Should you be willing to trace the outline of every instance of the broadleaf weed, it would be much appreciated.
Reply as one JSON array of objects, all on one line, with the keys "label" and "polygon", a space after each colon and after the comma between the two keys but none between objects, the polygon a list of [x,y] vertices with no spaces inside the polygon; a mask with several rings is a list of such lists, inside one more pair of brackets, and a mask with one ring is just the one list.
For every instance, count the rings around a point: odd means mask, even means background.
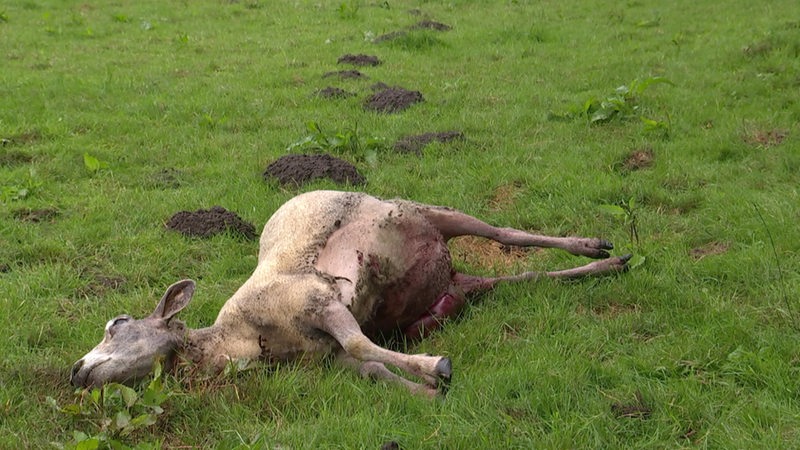
[{"label": "broadleaf weed", "polygon": [[365,137],[359,133],[358,125],[347,129],[332,132],[324,131],[317,122],[311,121],[306,124],[308,135],[286,147],[287,152],[307,150],[353,155],[365,159],[371,166],[377,162],[377,153],[387,146],[385,139],[376,137]]},{"label": "broadleaf weed", "polygon": [[607,123],[617,120],[625,121],[638,118],[643,121],[647,131],[657,130],[664,131],[669,131],[669,121],[664,122],[645,118],[640,111],[639,99],[647,88],[655,84],[664,84],[675,85],[671,81],[663,77],[650,77],[643,80],[635,79],[628,84],[617,87],[614,93],[604,98],[591,97],[584,101],[578,115],[584,116],[590,124],[598,124]]},{"label": "broadleaf weed", "polygon": [[[165,412],[162,406],[174,393],[165,388],[160,362],[156,362],[153,376],[142,391],[117,383],[109,383],[100,388],[76,391],[76,402],[61,406],[51,397],[47,397],[46,401],[56,412],[72,419],[74,425],[84,428],[72,430],[72,440],[59,446],[66,449],[131,448],[124,442],[132,435],[157,423],[159,416]],[[139,444],[132,448],[149,448],[154,446],[147,444]]]}]

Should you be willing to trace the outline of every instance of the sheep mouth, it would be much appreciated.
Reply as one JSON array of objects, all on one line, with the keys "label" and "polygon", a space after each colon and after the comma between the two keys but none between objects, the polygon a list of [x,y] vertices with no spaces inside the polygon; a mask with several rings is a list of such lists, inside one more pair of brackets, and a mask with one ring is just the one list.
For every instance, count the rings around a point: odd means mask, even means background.
[{"label": "sheep mouth", "polygon": [[70,376],[70,383],[76,387],[86,388],[95,384],[94,382],[86,383],[91,380],[92,372],[97,368],[112,359],[110,356],[89,367],[88,370],[85,370],[86,366],[83,360],[81,360],[73,366]]}]

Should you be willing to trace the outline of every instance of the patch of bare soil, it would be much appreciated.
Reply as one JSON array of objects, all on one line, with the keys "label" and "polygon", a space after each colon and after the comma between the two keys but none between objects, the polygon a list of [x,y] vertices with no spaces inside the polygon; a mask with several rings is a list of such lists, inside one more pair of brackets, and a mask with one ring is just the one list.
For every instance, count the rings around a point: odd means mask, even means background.
[{"label": "patch of bare soil", "polygon": [[377,92],[367,99],[364,105],[365,109],[383,113],[392,113],[402,111],[416,103],[425,101],[422,95],[419,91],[412,91],[399,87],[393,87]]},{"label": "patch of bare soil", "polygon": [[346,161],[324,154],[318,154],[302,155],[286,155],[271,163],[266,169],[263,175],[265,179],[275,178],[283,185],[291,184],[300,185],[315,179],[328,178],[340,184],[362,185],[366,183],[366,179],[359,173],[355,166]]},{"label": "patch of bare soil", "polygon": [[30,131],[21,133],[14,135],[3,137],[0,141],[0,145],[4,146],[21,145],[25,145],[32,144],[40,140],[43,137],[39,131],[34,130]]},{"label": "patch of bare soil", "polygon": [[28,208],[24,208],[13,211],[13,216],[18,220],[25,222],[39,223],[40,222],[51,221],[59,215],[59,211],[52,208],[32,209]]},{"label": "patch of bare soil", "polygon": [[475,236],[463,236],[451,241],[451,252],[454,258],[459,259],[472,266],[491,268],[507,272],[524,265],[529,255],[534,249],[530,247],[523,247],[507,246],[491,240]]},{"label": "patch of bare soil", "polygon": [[619,418],[627,418],[648,419],[652,414],[652,409],[645,404],[641,392],[636,391],[635,398],[631,403],[614,402],[611,407],[613,413]]},{"label": "patch of bare soil", "polygon": [[517,181],[499,186],[495,189],[488,203],[489,208],[493,211],[501,211],[510,208],[514,205],[515,200],[521,191],[523,186],[521,182]]},{"label": "patch of bare soil", "polygon": [[742,136],[743,141],[750,145],[765,147],[773,147],[781,144],[785,140],[788,135],[788,130],[773,129],[771,130],[753,130],[749,131]]},{"label": "patch of bare soil", "polygon": [[457,140],[464,140],[464,134],[458,131],[447,131],[445,132],[431,132],[418,135],[406,136],[395,142],[394,146],[394,150],[403,153],[414,153],[418,155],[422,155],[422,149],[433,141],[445,143]]},{"label": "patch of bare soil", "polygon": [[162,189],[178,189],[182,184],[180,179],[182,175],[182,171],[174,168],[167,168],[158,171],[151,176],[150,182],[152,187]]},{"label": "patch of bare soil", "polygon": [[339,71],[333,71],[323,74],[323,78],[336,77],[342,79],[357,79],[368,78],[364,74],[357,70],[343,70]]},{"label": "patch of bare soil", "polygon": [[19,165],[28,163],[32,161],[32,157],[22,152],[14,151],[4,151],[0,153],[0,167],[7,167]]},{"label": "patch of bare soil", "polygon": [[377,56],[373,56],[364,54],[346,54],[342,56],[337,60],[337,64],[348,64],[358,66],[379,66],[382,62]]},{"label": "patch of bare soil", "polygon": [[373,39],[372,43],[380,43],[390,41],[402,37],[406,36],[408,33],[405,31],[396,31],[380,35]]},{"label": "patch of bare soil", "polygon": [[105,295],[108,291],[120,289],[125,285],[127,281],[125,277],[110,275],[96,274],[91,276],[90,281],[76,292],[77,297],[100,297]]},{"label": "patch of bare soil", "polygon": [[452,29],[452,27],[448,25],[438,22],[430,20],[423,20],[415,24],[410,27],[412,29],[428,29],[438,31],[448,31]]},{"label": "patch of bare soil", "polygon": [[317,96],[330,99],[339,99],[351,97],[355,96],[356,94],[346,91],[343,89],[335,87],[327,87],[315,93]]},{"label": "patch of bare soil", "polygon": [[692,249],[689,252],[691,257],[696,260],[700,260],[708,256],[718,255],[727,252],[730,247],[728,243],[714,241]]},{"label": "patch of bare soil", "polygon": [[187,236],[207,238],[220,233],[229,232],[241,235],[249,239],[253,239],[257,237],[254,226],[243,220],[235,213],[227,210],[220,206],[214,206],[207,210],[201,209],[193,212],[187,211],[181,211],[174,214],[166,224],[167,228],[178,232]]},{"label": "patch of bare soil", "polygon": [[633,171],[652,167],[654,160],[654,152],[650,149],[639,149],[630,153],[625,159],[623,163],[623,169],[627,171]]},{"label": "patch of bare soil", "polygon": [[405,36],[408,34],[408,30],[419,30],[448,31],[452,29],[451,26],[431,20],[422,20],[404,30],[393,31],[376,37],[373,41],[373,43],[380,43],[394,40]]}]

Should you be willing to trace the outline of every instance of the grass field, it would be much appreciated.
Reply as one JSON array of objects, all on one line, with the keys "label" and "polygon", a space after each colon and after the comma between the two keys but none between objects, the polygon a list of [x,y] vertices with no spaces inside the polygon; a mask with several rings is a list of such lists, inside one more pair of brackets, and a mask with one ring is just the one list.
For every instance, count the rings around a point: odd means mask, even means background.
[{"label": "grass field", "polygon": [[[68,367],[101,339],[103,323],[121,312],[144,317],[171,282],[190,277],[199,282],[195,301],[180,316],[194,328],[212,323],[220,306],[249,275],[256,262],[257,242],[225,233],[209,239],[188,238],[163,227],[174,212],[222,205],[260,228],[279,205],[299,192],[321,188],[360,189],[375,195],[452,206],[496,224],[556,235],[602,236],[616,242],[617,254],[632,252],[645,258],[626,275],[575,282],[544,282],[501,287],[476,303],[458,320],[409,351],[447,355],[454,361],[454,380],[446,401],[417,399],[398,387],[366,381],[337,366],[299,364],[247,371],[205,384],[167,378],[164,410],[155,423],[115,438],[130,445],[176,448],[377,448],[392,440],[404,448],[629,448],[634,447],[797,448],[800,441],[800,100],[800,8],[795,0],[701,2],[501,1],[329,1],[201,0],[189,2],[20,0],[0,4],[0,322],[6,338],[0,340],[0,448],[46,448],[96,435],[115,408],[75,417],[51,407],[75,402]],[[367,184],[353,188],[322,180],[294,188],[262,179],[264,169],[306,135],[309,121],[331,134],[345,133],[383,144],[336,151],[366,176]],[[574,266],[584,261],[557,251],[507,254],[470,240],[452,251],[460,269],[483,274]],[[366,111],[362,106],[377,81],[421,92],[425,101],[393,115]],[[451,130],[463,132],[465,141],[427,146],[421,156],[393,152],[392,143],[403,136]],[[322,74],[347,68],[336,61],[344,53],[376,55],[384,64],[359,69],[368,79],[340,79]],[[316,91],[335,86],[357,94],[345,99],[321,98]],[[452,30],[407,29],[423,19],[447,24]],[[400,30],[407,34],[377,44],[372,38]]]}]

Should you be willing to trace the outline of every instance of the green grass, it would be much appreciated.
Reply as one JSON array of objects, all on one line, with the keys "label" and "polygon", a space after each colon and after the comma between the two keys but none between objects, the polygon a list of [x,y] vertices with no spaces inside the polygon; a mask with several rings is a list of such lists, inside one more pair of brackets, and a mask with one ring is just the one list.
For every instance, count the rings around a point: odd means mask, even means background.
[{"label": "green grass", "polygon": [[[330,133],[351,131],[388,140],[430,131],[462,130],[466,143],[429,146],[422,157],[382,151],[369,161],[349,155],[369,181],[363,190],[376,195],[452,206],[497,224],[561,235],[604,236],[647,262],[624,276],[576,282],[503,286],[467,310],[463,317],[412,350],[451,356],[456,378],[445,402],[414,398],[398,387],[370,383],[341,368],[300,364],[240,374],[215,386],[168,383],[173,393],[156,425],[133,433],[128,443],[208,447],[375,448],[392,439],[406,448],[667,448],[696,445],[720,448],[793,447],[800,437],[800,274],[800,128],[800,10],[794,1],[744,2],[621,3],[564,1],[334,2],[201,1],[172,3],[13,1],[0,8],[0,269],[0,322],[6,337],[0,341],[0,448],[39,448],[66,441],[89,425],[53,411],[45,398],[70,403],[69,365],[100,340],[102,323],[120,312],[146,316],[169,283],[188,276],[199,281],[195,302],[181,316],[192,326],[210,325],[223,301],[248,277],[255,264],[256,244],[229,236],[192,240],[163,229],[173,212],[222,205],[260,227],[280,204],[302,190],[338,187],[325,181],[292,190],[262,181],[264,168],[307,134],[306,124],[313,121]],[[668,132],[650,131],[637,118],[590,125],[578,112],[589,99],[606,99],[619,85],[661,76],[675,84],[652,85],[635,99],[638,114],[668,124]],[[421,91],[426,101],[394,116],[369,113],[360,107],[376,81]],[[323,79],[345,52],[377,55],[385,64],[363,70],[369,81]],[[425,17],[453,26],[451,32],[415,31],[396,41],[373,44],[364,39],[406,28]],[[632,242],[625,219],[604,212],[601,205],[626,203],[635,198],[638,244]],[[581,262],[561,252],[531,255],[525,267],[567,267]],[[638,149],[653,152],[652,167],[624,170],[626,157]],[[331,84],[359,94],[353,98],[327,101],[312,94]],[[19,211],[53,209],[58,215],[37,223],[18,220]],[[493,270],[457,262],[460,268],[483,274]],[[102,283],[110,277],[122,280],[115,288]]]}]

